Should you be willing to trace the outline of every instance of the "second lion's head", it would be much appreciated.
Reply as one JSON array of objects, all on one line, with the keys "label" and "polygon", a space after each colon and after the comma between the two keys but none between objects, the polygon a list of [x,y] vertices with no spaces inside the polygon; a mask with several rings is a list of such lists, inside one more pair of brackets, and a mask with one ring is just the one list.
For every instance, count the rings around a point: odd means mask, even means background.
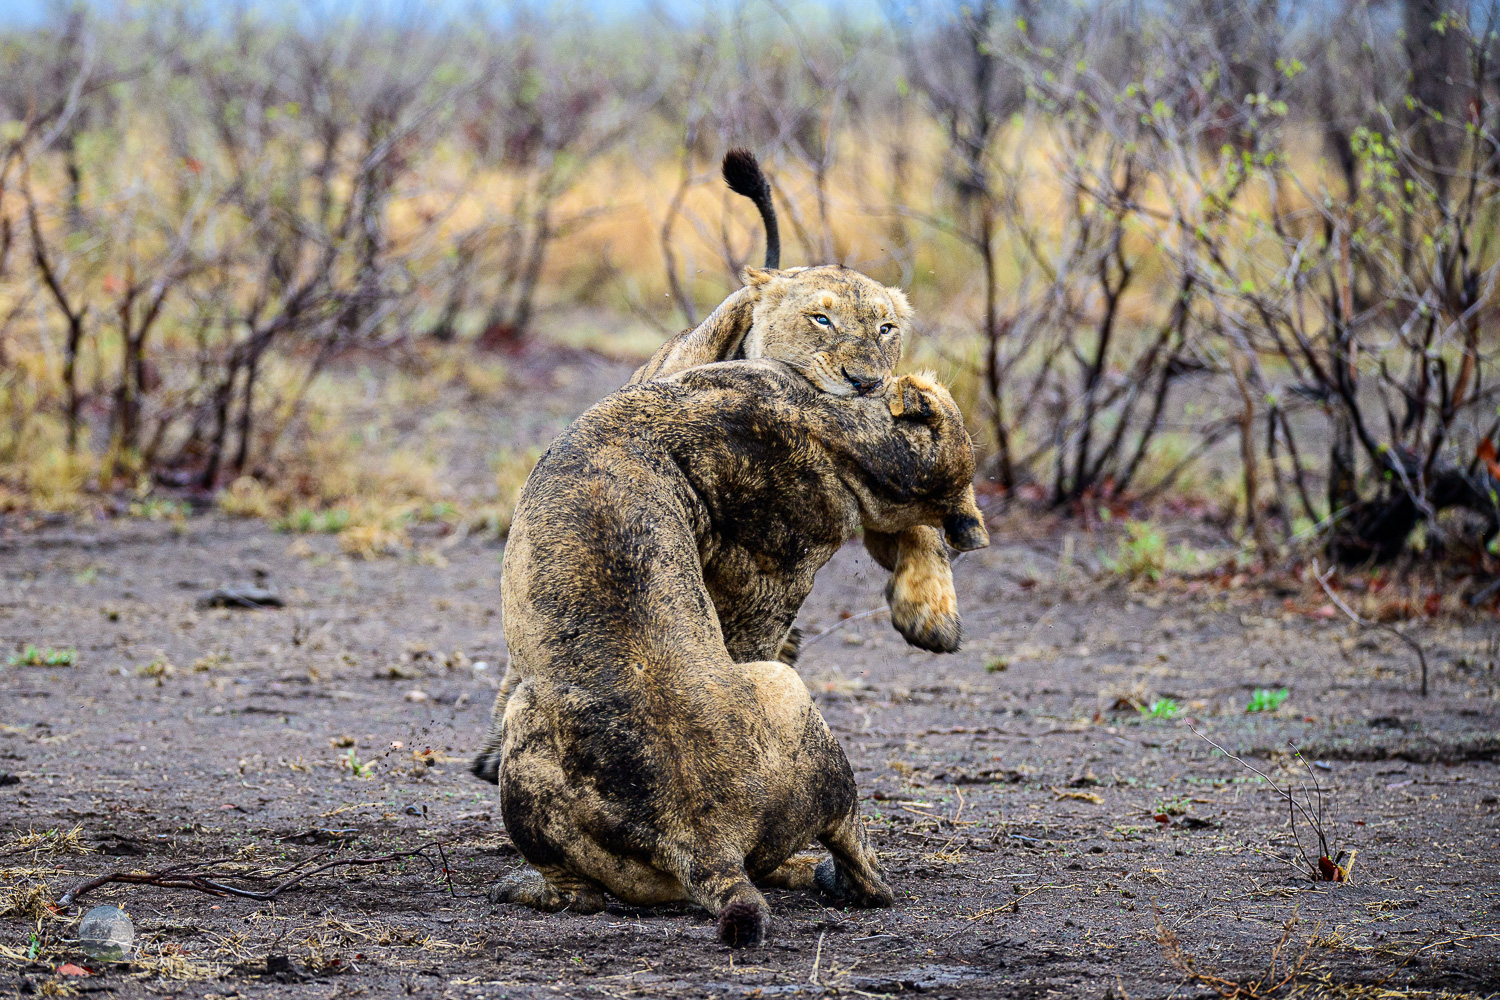
[{"label": "second lion's head", "polygon": [[902,290],[888,287],[857,271],[836,264],[780,270],[746,268],[746,280],[755,293],[752,324],[741,349],[742,357],[776,359],[793,367],[825,393],[842,396],[865,395],[882,387],[891,376],[902,355],[902,335],[913,314]]}]

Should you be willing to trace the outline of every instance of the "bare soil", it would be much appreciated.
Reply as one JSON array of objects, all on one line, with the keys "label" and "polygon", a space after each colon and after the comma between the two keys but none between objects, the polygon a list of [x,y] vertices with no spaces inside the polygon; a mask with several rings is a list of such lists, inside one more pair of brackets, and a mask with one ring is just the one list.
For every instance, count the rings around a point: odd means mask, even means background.
[{"label": "bare soil", "polygon": [[[771,892],[776,921],[767,946],[735,952],[716,944],[709,915],[695,909],[545,915],[485,901],[486,885],[521,862],[499,822],[496,791],[467,772],[505,656],[497,594],[500,546],[479,540],[421,539],[410,558],[350,562],[329,537],[297,537],[207,514],[186,522],[0,523],[0,648],[76,648],[75,666],[0,666],[0,773],[0,895],[0,973],[0,991],[72,989],[123,996],[741,997],[924,994],[940,997],[1182,997],[1219,995],[1488,996],[1500,989],[1500,696],[1491,619],[1414,625],[1432,667],[1431,696],[1417,697],[1413,654],[1393,636],[1318,615],[1318,596],[1218,581],[1134,587],[1091,568],[1100,539],[1016,514],[996,522],[994,546],[956,565],[968,637],[962,653],[939,657],[907,648],[880,613],[882,572],[853,544],[825,568],[800,620],[809,641],[799,668],[852,761],[898,905],[881,911],[831,909],[806,892]],[[24,890],[41,882],[53,898],[92,875],[223,859],[266,870],[325,855],[370,856],[441,842],[452,879],[418,859],[318,875],[269,903],[143,886],[104,886],[63,916],[26,914]],[[1214,751],[1195,729],[1284,783],[1318,784],[1331,850],[1357,852],[1349,884],[1317,883],[1291,865],[1297,841],[1316,858],[1316,835],[1251,771]],[[71,944],[80,911],[107,901],[129,910],[140,944],[132,965],[97,965]],[[199,608],[197,598],[216,586],[259,582],[285,598],[284,609]],[[1290,690],[1276,712],[1245,713],[1252,690]],[[1183,708],[1175,718],[1147,718],[1132,705],[1167,696]],[[18,850],[26,833],[77,830],[81,854],[59,835]],[[577,382],[593,394],[621,376],[608,366]],[[58,976],[66,960],[93,970],[91,977]]]}]

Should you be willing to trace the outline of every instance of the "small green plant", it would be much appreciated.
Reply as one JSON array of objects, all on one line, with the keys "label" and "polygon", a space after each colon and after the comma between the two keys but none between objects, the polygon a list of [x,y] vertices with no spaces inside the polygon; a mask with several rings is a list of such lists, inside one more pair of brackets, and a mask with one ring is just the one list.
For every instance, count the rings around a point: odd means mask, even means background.
[{"label": "small green plant", "polygon": [[1119,539],[1118,554],[1112,558],[1107,556],[1102,560],[1106,569],[1134,580],[1144,577],[1154,582],[1159,581],[1168,563],[1168,550],[1164,534],[1145,521],[1127,521],[1127,537]]},{"label": "small green plant", "polygon": [[362,763],[357,756],[355,747],[350,747],[344,757],[340,758],[340,764],[348,769],[355,778],[362,778],[369,777],[373,770],[373,762]]},{"label": "small green plant", "polygon": [[1246,713],[1275,712],[1289,697],[1289,690],[1284,688],[1279,690],[1259,689],[1254,690],[1246,708]]},{"label": "small green plant", "polygon": [[166,521],[180,522],[193,512],[189,503],[150,497],[129,503],[128,512],[131,517],[157,521]]},{"label": "small green plant", "polygon": [[8,665],[15,666],[72,667],[76,661],[76,650],[71,648],[61,649],[46,648],[42,649],[34,645],[28,644],[23,651],[8,658]]},{"label": "small green plant", "polygon": [[319,511],[305,508],[299,508],[275,522],[275,528],[283,532],[336,534],[348,527],[351,521],[351,514],[345,509],[341,508]]},{"label": "small green plant", "polygon": [[1190,811],[1190,799],[1186,796],[1174,796],[1166,798],[1157,799],[1153,809],[1153,814],[1171,816],[1184,815]]},{"label": "small green plant", "polygon": [[984,669],[988,672],[995,673],[1006,671],[1010,664],[1008,659],[1004,657],[997,657],[987,662]]},{"label": "small green plant", "polygon": [[175,674],[176,668],[163,654],[159,654],[148,663],[137,668],[136,673],[139,677],[155,680],[158,687],[163,686],[165,679]]},{"label": "small green plant", "polygon": [[1158,698],[1140,709],[1141,714],[1147,718],[1158,719],[1173,719],[1181,712],[1181,707],[1172,698]]}]

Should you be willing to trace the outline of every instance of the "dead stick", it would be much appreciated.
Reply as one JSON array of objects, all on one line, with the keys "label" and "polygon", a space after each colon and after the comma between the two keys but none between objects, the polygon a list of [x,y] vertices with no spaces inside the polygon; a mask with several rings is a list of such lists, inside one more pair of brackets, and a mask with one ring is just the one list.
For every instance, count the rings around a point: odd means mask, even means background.
[{"label": "dead stick", "polygon": [[[377,865],[419,856],[430,862],[425,852],[434,847],[442,854],[441,844],[434,842],[409,851],[374,857],[335,859],[298,872],[307,863],[301,863],[276,874],[284,876],[291,872],[297,873],[263,892],[244,889],[213,880],[211,872],[184,871],[180,865],[154,873],[113,872],[93,878],[69,890],[56,902],[59,910],[69,908],[80,897],[104,885],[114,883],[149,885],[164,888],[183,888],[221,896],[227,895],[260,901],[270,901],[284,891],[311,876],[342,867]],[[218,878],[235,878],[245,880],[267,880],[278,876],[245,876],[225,875]],[[452,888],[450,875],[448,880],[450,892]]]},{"label": "dead stick", "polygon": [[1334,567],[1330,567],[1326,573],[1319,574],[1317,562],[1315,558],[1312,562],[1313,572],[1320,585],[1333,604],[1346,614],[1357,625],[1364,628],[1375,628],[1390,632],[1407,645],[1416,653],[1420,666],[1420,693],[1423,698],[1428,697],[1428,668],[1424,650],[1421,645],[1398,629],[1386,623],[1364,619],[1350,608],[1329,586],[1328,581],[1334,571]]}]

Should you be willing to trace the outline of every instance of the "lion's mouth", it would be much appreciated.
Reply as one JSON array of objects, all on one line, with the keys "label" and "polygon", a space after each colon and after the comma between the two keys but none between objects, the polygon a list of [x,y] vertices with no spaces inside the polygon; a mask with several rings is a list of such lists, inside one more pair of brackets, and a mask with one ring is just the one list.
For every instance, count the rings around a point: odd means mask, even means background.
[{"label": "lion's mouth", "polygon": [[841,367],[840,371],[846,383],[853,389],[853,393],[857,396],[865,396],[879,389],[885,381],[883,376],[857,373],[851,374],[846,367]]}]

